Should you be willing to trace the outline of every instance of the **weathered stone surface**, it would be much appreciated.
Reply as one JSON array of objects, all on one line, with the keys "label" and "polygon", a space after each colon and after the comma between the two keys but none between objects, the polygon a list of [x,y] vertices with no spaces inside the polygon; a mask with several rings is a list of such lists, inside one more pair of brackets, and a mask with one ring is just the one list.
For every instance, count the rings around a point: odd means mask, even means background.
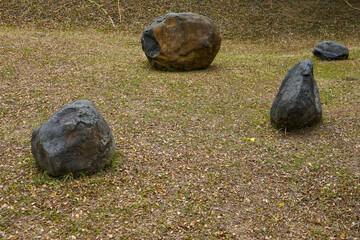
[{"label": "weathered stone surface", "polygon": [[324,60],[338,60],[347,59],[349,55],[349,51],[348,48],[341,44],[334,41],[323,41],[320,43],[314,48],[313,53],[316,56]]},{"label": "weathered stone surface", "polygon": [[291,130],[315,124],[321,121],[322,115],[322,110],[319,91],[313,75],[313,63],[308,59],[297,64],[289,70],[284,80],[283,81],[271,108],[270,113],[271,120],[278,128],[286,128],[286,130]]},{"label": "weathered stone surface", "polygon": [[150,63],[156,69],[170,71],[186,71],[207,68],[211,63],[219,51],[221,43],[221,39],[219,31],[210,18],[191,13],[170,13],[158,18],[149,26],[144,29],[141,39],[142,48]]},{"label": "weathered stone surface", "polygon": [[54,114],[39,127],[34,130],[32,134],[31,145],[31,150],[37,165],[48,172],[51,176],[59,176],[71,173],[75,175],[81,173],[91,173],[103,168],[110,164],[114,155],[115,147],[113,136],[108,125],[92,102],[85,100],[77,100],[66,105]]}]

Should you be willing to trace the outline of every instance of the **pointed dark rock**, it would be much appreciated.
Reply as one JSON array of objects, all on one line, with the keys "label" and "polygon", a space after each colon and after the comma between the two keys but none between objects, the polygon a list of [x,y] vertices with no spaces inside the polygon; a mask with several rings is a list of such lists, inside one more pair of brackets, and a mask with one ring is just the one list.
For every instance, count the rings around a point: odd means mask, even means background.
[{"label": "pointed dark rock", "polygon": [[315,124],[320,122],[322,117],[322,110],[319,91],[313,75],[313,65],[310,60],[306,60],[297,64],[289,70],[284,80],[283,81],[274,101],[270,111],[271,122],[276,126],[287,130],[291,130]]}]

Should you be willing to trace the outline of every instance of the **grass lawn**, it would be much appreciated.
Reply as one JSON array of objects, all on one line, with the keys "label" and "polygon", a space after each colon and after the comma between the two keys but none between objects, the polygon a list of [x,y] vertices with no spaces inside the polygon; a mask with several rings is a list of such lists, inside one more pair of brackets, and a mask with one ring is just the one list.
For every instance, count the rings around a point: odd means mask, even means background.
[{"label": "grass lawn", "polygon": [[[158,72],[150,67],[140,45],[140,36],[120,32],[108,33],[93,30],[55,31],[40,32],[34,29],[6,28],[0,29],[0,238],[5,239],[268,239],[359,239],[360,223],[360,46],[358,39],[348,39],[342,43],[350,49],[349,60],[328,62],[319,60],[312,55],[312,50],[322,39],[245,42],[237,40],[224,40],[219,53],[209,69],[190,72]],[[37,169],[30,151],[31,132],[65,104],[78,99],[92,100],[109,124],[116,140],[116,157],[112,167],[90,176],[53,178]],[[319,125],[294,132],[279,131],[270,125],[269,110],[280,85],[288,70],[298,62],[307,59],[313,60],[315,79],[319,87],[323,110],[323,120]]]}]

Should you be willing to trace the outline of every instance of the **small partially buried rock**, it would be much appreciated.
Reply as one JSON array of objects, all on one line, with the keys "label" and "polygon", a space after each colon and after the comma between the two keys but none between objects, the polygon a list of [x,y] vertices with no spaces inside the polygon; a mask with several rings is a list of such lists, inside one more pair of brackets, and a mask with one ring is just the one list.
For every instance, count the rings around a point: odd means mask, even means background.
[{"label": "small partially buried rock", "polygon": [[291,130],[315,124],[321,121],[322,115],[322,110],[319,91],[313,75],[313,65],[310,60],[306,60],[297,64],[289,70],[284,80],[283,81],[271,108],[270,113],[271,120],[278,128],[286,128],[287,130]]},{"label": "small partially buried rock", "polygon": [[334,41],[323,41],[320,43],[314,48],[313,53],[316,56],[322,59],[323,60],[338,60],[347,59],[349,55],[349,51],[348,48],[341,44]]},{"label": "small partially buried rock", "polygon": [[156,69],[170,71],[186,71],[207,68],[212,62],[220,49],[221,41],[220,33],[217,28],[209,18],[199,15],[191,13],[170,13],[158,18],[149,26],[144,29],[141,39],[142,48],[150,63]]},{"label": "small partially buried rock", "polygon": [[31,150],[37,165],[48,173],[53,176],[59,176],[71,173],[75,175],[81,173],[92,173],[107,166],[111,163],[115,150],[114,140],[110,128],[93,103],[87,100],[77,100],[66,105],[53,115],[39,127],[34,130],[32,134],[31,145]]}]

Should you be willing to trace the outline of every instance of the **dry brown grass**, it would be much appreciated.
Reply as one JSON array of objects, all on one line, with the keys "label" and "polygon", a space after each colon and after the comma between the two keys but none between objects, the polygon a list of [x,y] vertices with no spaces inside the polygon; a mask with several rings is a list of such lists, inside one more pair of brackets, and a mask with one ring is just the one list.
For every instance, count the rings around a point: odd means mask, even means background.
[{"label": "dry brown grass", "polygon": [[309,36],[342,39],[349,37],[360,38],[360,11],[355,8],[360,8],[360,3],[356,0],[348,1],[354,8],[350,7],[344,0],[260,0],[243,0],[239,1],[231,0],[175,0],[145,0],[118,0],[39,0],[35,1],[23,0],[0,1],[0,24],[19,26],[34,26],[49,29],[65,29],[92,28],[106,30],[111,30],[115,28],[132,32],[138,34],[157,17],[164,15],[169,12],[192,12],[211,17],[217,24],[224,37],[229,38],[252,39],[270,38],[301,39]]},{"label": "dry brown grass", "polygon": [[[313,57],[311,51],[320,39],[284,42],[242,42],[225,40],[217,57],[209,69],[195,72],[157,72],[150,68],[141,49],[138,35],[99,32],[94,30],[74,31],[42,31],[0,27],[0,238],[9,239],[120,239],[233,239],[341,239],[355,239],[359,237],[360,225],[360,172],[359,168],[360,146],[359,100],[360,90],[360,45],[356,38],[341,42],[350,48],[350,60],[325,63]],[[93,175],[74,178],[70,175],[60,179],[52,178],[37,169],[30,151],[31,132],[62,106],[75,99],[88,99],[94,102],[113,130],[116,141],[117,157],[112,167]],[[312,128],[286,134],[271,127],[269,123],[269,109],[282,80],[290,67],[304,59],[314,60],[314,72],[320,91],[324,114],[322,123]]]}]

